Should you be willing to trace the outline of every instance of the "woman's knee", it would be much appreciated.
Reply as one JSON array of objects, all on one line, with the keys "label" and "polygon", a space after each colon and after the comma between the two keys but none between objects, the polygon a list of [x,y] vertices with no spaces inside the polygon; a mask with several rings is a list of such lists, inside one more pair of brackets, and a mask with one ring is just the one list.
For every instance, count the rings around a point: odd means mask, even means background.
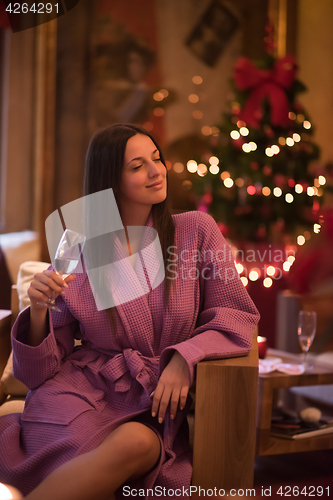
[{"label": "woman's knee", "polygon": [[138,422],[128,422],[118,427],[105,441],[105,446],[110,446],[110,450],[112,454],[117,450],[119,459],[126,462],[146,459],[157,462],[160,454],[160,442],[158,437],[152,429]]}]

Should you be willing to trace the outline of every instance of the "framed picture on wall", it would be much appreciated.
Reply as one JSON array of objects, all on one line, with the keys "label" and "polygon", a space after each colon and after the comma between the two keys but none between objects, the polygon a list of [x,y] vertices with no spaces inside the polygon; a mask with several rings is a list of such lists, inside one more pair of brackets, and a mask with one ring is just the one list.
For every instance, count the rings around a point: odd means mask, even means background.
[{"label": "framed picture on wall", "polygon": [[197,24],[191,32],[185,43],[193,53],[209,66],[214,66],[217,62],[228,42],[236,30],[239,23],[237,18],[233,12],[224,4],[219,0],[213,0],[203,14]]}]

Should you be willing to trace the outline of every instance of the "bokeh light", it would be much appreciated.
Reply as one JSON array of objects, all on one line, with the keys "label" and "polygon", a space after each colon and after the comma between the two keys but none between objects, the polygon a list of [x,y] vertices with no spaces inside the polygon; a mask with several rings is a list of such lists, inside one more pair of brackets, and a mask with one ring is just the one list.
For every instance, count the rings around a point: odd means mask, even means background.
[{"label": "bokeh light", "polygon": [[240,135],[238,131],[234,130],[230,132],[230,135],[232,139],[236,140],[240,138]]},{"label": "bokeh light", "polygon": [[259,278],[259,273],[257,269],[252,269],[249,274],[249,279],[252,281],[257,281]]},{"label": "bokeh light", "polygon": [[198,167],[197,162],[193,160],[189,160],[187,163],[187,169],[190,173],[194,173],[196,172]]},{"label": "bokeh light", "polygon": [[225,186],[228,188],[230,188],[234,185],[234,181],[229,177],[227,178],[223,181]]},{"label": "bokeh light", "polygon": [[276,270],[274,266],[270,265],[271,266],[268,266],[266,270],[266,274],[269,276],[274,276],[276,272]]},{"label": "bokeh light", "polygon": [[211,156],[209,159],[209,163],[212,165],[218,165],[219,163],[219,158],[218,158],[215,156]]},{"label": "bokeh light", "polygon": [[246,143],[245,142],[242,146],[242,150],[247,153],[251,152],[251,148],[250,144]]},{"label": "bokeh light", "polygon": [[243,136],[245,136],[249,135],[249,129],[246,127],[241,127],[239,132],[241,132],[239,133]]},{"label": "bokeh light", "polygon": [[240,278],[242,279],[241,280],[245,288],[248,284],[248,279],[244,276]]},{"label": "bokeh light", "polygon": [[273,282],[273,281],[270,277],[266,277],[263,281],[263,283],[264,287],[268,288],[272,286]]},{"label": "bokeh light", "polygon": [[202,134],[207,136],[211,134],[212,132],[212,131],[211,127],[207,126],[203,126],[201,129]]},{"label": "bokeh light", "polygon": [[197,119],[198,120],[202,119],[203,117],[203,112],[199,110],[194,110],[192,114],[193,118]]},{"label": "bokeh light", "polygon": [[230,177],[230,173],[226,171],[223,171],[221,174],[221,179],[224,180]]},{"label": "bokeh light", "polygon": [[192,103],[197,103],[199,100],[199,96],[196,94],[190,94],[188,98],[188,100]]},{"label": "bokeh light", "polygon": [[215,175],[219,173],[219,169],[218,165],[210,165],[209,169],[210,173],[214,174]]},{"label": "bokeh light", "polygon": [[203,78],[201,76],[197,75],[192,78],[192,82],[197,85],[202,84],[203,80]]},{"label": "bokeh light", "polygon": [[180,173],[184,171],[184,165],[182,163],[178,162],[173,165],[173,169],[176,173]]},{"label": "bokeh light", "polygon": [[197,174],[201,177],[202,177],[206,175],[208,171],[207,166],[204,164],[200,164],[198,165]]}]

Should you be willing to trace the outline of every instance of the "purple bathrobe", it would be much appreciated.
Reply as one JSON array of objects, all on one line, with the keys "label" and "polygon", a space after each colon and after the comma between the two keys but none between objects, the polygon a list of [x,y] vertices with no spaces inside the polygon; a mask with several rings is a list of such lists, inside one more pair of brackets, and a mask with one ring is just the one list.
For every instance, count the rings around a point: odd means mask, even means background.
[{"label": "purple bathrobe", "polygon": [[[106,311],[97,311],[86,273],[78,274],[64,294],[56,299],[62,313],[51,311],[50,332],[39,346],[32,347],[24,343],[29,326],[29,307],[20,314],[12,331],[15,376],[30,388],[23,413],[0,417],[0,481],[16,486],[25,496],[56,468],[72,458],[96,448],[115,428],[126,421],[137,420],[153,428],[159,437],[162,451],[158,465],[146,476],[129,484],[134,488],[151,488],[157,486],[176,489],[191,486],[191,454],[188,443],[186,417],[191,402],[189,397],[185,409],[177,412],[176,418],[171,420],[168,409],[164,422],[160,424],[150,416],[152,401],[150,396],[157,384],[160,375],[176,349],[186,360],[190,369],[192,384],[195,379],[195,366],[201,360],[245,355],[250,351],[252,334],[259,316],[236,271],[230,249],[212,217],[202,212],[189,212],[173,216],[175,227],[175,248],[170,249],[171,275],[176,281],[176,299],[171,300],[167,309],[162,302],[164,282],[145,295],[116,307],[116,333],[112,327]],[[126,279],[130,287],[134,272],[129,264]],[[82,346],[74,348],[74,339],[81,339]],[[117,498],[124,498],[121,487],[117,493]],[[151,215],[146,226],[152,226]],[[117,250],[121,256],[122,248],[120,244]]]}]

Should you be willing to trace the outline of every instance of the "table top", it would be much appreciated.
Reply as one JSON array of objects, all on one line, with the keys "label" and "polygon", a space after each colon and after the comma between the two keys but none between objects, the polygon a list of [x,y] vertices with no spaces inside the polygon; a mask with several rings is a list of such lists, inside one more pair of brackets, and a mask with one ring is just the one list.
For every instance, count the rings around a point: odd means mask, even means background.
[{"label": "table top", "polygon": [[[317,360],[315,355],[308,353],[308,361],[311,368],[307,370],[303,373],[298,375],[291,375],[276,371],[265,374],[259,374],[259,377],[262,381],[266,379],[270,381],[270,385],[274,385],[276,387],[289,387],[301,385],[301,386],[310,385],[333,384],[333,364],[327,363]],[[266,359],[273,358],[281,358],[283,363],[302,364],[302,355],[300,355],[274,349],[268,349]]]},{"label": "table top", "polygon": [[1,320],[11,315],[11,310],[1,309],[0,310],[0,320]]}]

